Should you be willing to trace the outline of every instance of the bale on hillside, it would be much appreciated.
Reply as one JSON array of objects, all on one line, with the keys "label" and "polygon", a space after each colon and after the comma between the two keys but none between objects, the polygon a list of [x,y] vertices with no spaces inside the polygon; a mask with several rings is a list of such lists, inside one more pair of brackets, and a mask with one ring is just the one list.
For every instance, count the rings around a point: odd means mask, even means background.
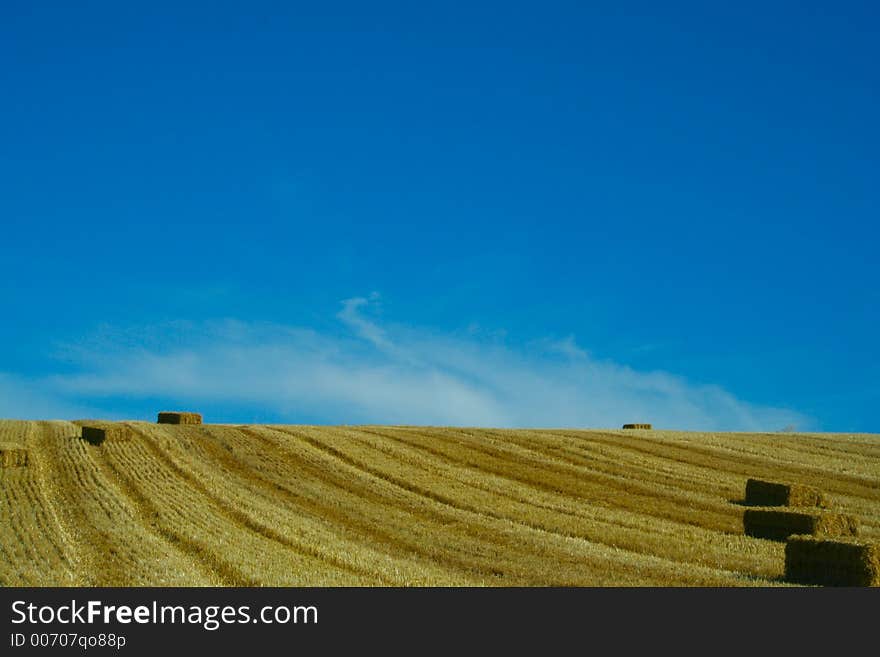
[{"label": "bale on hillside", "polygon": [[811,509],[789,510],[770,509],[749,509],[745,511],[743,519],[745,533],[750,536],[784,542],[791,535],[806,535],[835,537],[840,536],[856,536],[858,532],[858,522],[851,516],[839,513]]},{"label": "bale on hillside", "polygon": [[15,467],[27,467],[29,458],[28,449],[22,446],[10,443],[0,443],[0,467],[4,468]]},{"label": "bale on hillside", "polygon": [[801,507],[814,506],[827,507],[827,501],[821,491],[813,487],[800,484],[772,482],[751,478],[746,482],[745,503],[751,506],[797,506]]},{"label": "bale on hillside", "polygon": [[789,539],[785,548],[785,577],[789,582],[830,586],[880,586],[880,544],[861,541],[849,538],[822,539],[809,536],[796,535]]},{"label": "bale on hillside", "polygon": [[652,424],[646,423],[632,423],[630,424],[624,424],[622,428],[625,429],[648,429],[648,430],[652,429]]},{"label": "bale on hillside", "polygon": [[158,417],[158,423],[173,424],[202,424],[202,418],[201,414],[192,412],[159,412]]},{"label": "bale on hillside", "polygon": [[117,441],[126,440],[128,437],[128,428],[120,424],[108,424],[104,425],[86,425],[82,426],[82,430],[81,437],[92,445],[101,445],[105,440]]}]

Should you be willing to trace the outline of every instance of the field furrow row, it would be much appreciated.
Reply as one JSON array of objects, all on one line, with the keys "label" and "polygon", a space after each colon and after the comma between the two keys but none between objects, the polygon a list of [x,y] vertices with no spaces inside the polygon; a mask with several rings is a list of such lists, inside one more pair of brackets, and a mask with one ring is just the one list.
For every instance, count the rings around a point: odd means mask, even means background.
[{"label": "field furrow row", "polygon": [[880,540],[880,437],[869,435],[769,434],[559,429],[517,430],[404,426],[172,425],[132,421],[116,425],[124,430],[96,445],[80,438],[81,422],[0,421],[0,441],[9,451],[0,470],[0,586],[82,585],[469,586],[742,586],[783,584],[784,543],[745,536],[743,526],[745,481],[750,477],[807,484],[823,490],[834,509],[856,516],[863,537]]}]

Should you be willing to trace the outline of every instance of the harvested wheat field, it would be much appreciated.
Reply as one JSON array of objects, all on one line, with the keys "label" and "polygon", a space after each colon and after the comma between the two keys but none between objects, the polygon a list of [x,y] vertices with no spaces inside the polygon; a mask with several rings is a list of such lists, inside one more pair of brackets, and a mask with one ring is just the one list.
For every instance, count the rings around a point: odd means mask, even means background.
[{"label": "harvested wheat field", "polygon": [[710,433],[618,430],[501,430],[373,426],[351,427],[194,425],[126,422],[98,445],[82,439],[82,423],[0,421],[0,441],[27,450],[27,467],[0,468],[0,583],[4,585],[273,585],[352,586],[463,585],[763,586],[784,584],[785,544],[744,535],[745,489],[748,478],[795,482],[822,491],[830,508],[858,519],[860,540],[880,541],[880,435]]}]

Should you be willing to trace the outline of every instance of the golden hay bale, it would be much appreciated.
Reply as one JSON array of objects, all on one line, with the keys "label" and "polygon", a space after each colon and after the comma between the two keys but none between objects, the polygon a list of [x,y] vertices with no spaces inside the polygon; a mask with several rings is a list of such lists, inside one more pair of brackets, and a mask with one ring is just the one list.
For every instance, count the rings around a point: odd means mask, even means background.
[{"label": "golden hay bale", "polygon": [[624,424],[622,428],[625,429],[648,429],[648,430],[652,429],[652,425],[648,423],[633,423],[631,424]]},{"label": "golden hay bale", "polygon": [[785,577],[789,582],[833,586],[880,586],[880,544],[866,542],[850,538],[823,539],[810,536],[795,535],[789,538],[785,548]]},{"label": "golden hay bale", "polygon": [[827,501],[821,491],[813,487],[800,484],[772,482],[751,478],[746,482],[745,504],[752,506],[797,506],[801,507],[814,506],[827,507]]},{"label": "golden hay bale", "polygon": [[771,509],[749,509],[745,511],[743,519],[745,533],[750,536],[780,541],[786,540],[789,536],[806,534],[816,536],[856,536],[858,532],[858,523],[853,517],[840,513],[811,509],[785,510]]},{"label": "golden hay bale", "polygon": [[202,424],[202,418],[201,414],[192,412],[159,412],[158,417],[158,423],[173,424]]},{"label": "golden hay bale", "polygon": [[98,425],[83,425],[82,430],[81,437],[92,445],[101,445],[105,440],[120,441],[129,439],[128,428],[121,424],[108,424]]},{"label": "golden hay bale", "polygon": [[27,448],[22,446],[10,443],[0,443],[0,467],[4,468],[15,467],[27,467],[29,457]]}]

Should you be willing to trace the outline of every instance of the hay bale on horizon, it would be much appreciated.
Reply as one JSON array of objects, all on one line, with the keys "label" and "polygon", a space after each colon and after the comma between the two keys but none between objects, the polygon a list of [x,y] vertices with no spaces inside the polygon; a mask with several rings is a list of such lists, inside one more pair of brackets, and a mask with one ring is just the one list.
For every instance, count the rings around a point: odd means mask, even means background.
[{"label": "hay bale on horizon", "polygon": [[772,540],[783,541],[794,535],[805,535],[835,537],[846,536],[856,536],[858,532],[858,524],[855,518],[846,514],[812,509],[786,510],[769,508],[765,509],[749,509],[745,511],[743,519],[745,535]]},{"label": "hay bale on horizon", "polygon": [[629,424],[624,424],[622,428],[625,429],[644,429],[648,430],[652,429],[652,424],[648,423],[631,423]]},{"label": "hay bale on horizon", "polygon": [[794,535],[788,541],[785,548],[785,578],[788,582],[829,586],[880,586],[880,544],[867,542],[850,538],[836,538],[832,540],[800,535]]},{"label": "hay bale on horizon", "polygon": [[0,467],[4,468],[21,467],[27,467],[29,462],[29,451],[23,446],[11,443],[0,443]]},{"label": "hay bale on horizon", "polygon": [[157,422],[167,424],[186,424],[195,425],[202,424],[202,415],[194,412],[159,412]]},{"label": "hay bale on horizon", "polygon": [[824,507],[828,506],[827,500],[821,491],[811,486],[793,483],[771,482],[753,478],[749,478],[746,483],[745,496],[745,504],[752,506],[773,506]]},{"label": "hay bale on horizon", "polygon": [[100,425],[83,425],[81,431],[81,438],[93,445],[99,445],[107,440],[116,441],[126,440],[129,438],[128,429],[125,425],[108,423]]}]

